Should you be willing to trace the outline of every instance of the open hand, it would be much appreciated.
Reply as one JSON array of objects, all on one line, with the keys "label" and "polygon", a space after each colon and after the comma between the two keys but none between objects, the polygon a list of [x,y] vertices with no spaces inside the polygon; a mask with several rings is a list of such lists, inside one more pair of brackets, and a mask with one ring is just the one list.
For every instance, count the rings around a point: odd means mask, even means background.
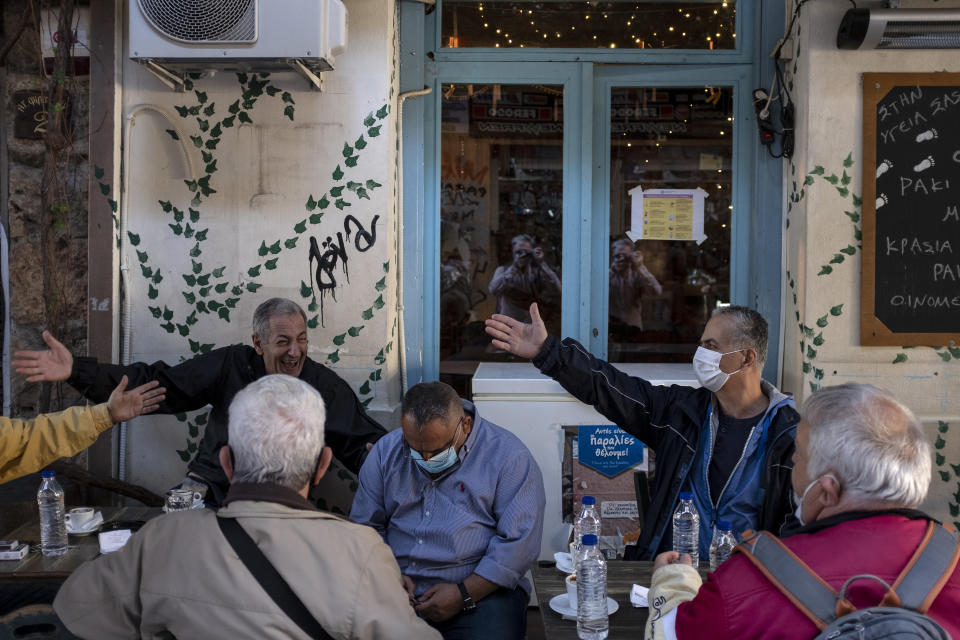
[{"label": "open hand", "polygon": [[16,352],[13,364],[17,373],[29,376],[26,382],[39,382],[48,381],[55,382],[67,380],[71,374],[73,363],[73,358],[69,350],[51,335],[49,331],[44,331],[41,336],[50,349],[43,351],[24,350]]},{"label": "open hand", "polygon": [[537,303],[532,303],[530,307],[531,323],[525,323],[503,314],[495,314],[485,322],[485,332],[493,337],[492,344],[496,347],[521,357],[532,359],[538,354],[548,335],[545,325],[539,314]]},{"label": "open hand", "polygon": [[108,409],[112,420],[116,423],[130,420],[140,415],[149,413],[156,410],[165,398],[165,388],[159,386],[159,381],[151,381],[132,390],[125,391],[128,381],[127,376],[123,376],[119,384],[112,392],[107,402]]},{"label": "open hand", "polygon": [[422,594],[419,605],[416,606],[416,611],[426,619],[435,622],[445,621],[453,617],[463,610],[463,599],[459,589],[455,584],[444,583],[435,585]]}]

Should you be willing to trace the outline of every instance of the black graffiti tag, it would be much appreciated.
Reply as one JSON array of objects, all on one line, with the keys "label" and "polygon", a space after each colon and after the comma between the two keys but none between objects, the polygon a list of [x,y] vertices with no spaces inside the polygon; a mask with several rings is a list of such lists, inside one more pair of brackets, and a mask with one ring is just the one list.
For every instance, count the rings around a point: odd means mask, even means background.
[{"label": "black graffiti tag", "polygon": [[[365,252],[372,248],[376,242],[376,224],[380,216],[375,214],[370,222],[370,231],[366,230],[361,222],[351,214],[344,217],[343,232],[338,231],[335,236],[329,236],[320,244],[316,237],[311,236],[308,263],[308,269],[311,275],[311,289],[317,288],[320,298],[320,320],[322,326],[324,321],[323,308],[326,293],[330,293],[335,302],[337,281],[334,271],[339,263],[346,280],[349,284],[348,262],[349,258],[347,251],[353,235],[353,246],[359,252]],[[315,259],[317,263],[315,269],[313,263]]]}]

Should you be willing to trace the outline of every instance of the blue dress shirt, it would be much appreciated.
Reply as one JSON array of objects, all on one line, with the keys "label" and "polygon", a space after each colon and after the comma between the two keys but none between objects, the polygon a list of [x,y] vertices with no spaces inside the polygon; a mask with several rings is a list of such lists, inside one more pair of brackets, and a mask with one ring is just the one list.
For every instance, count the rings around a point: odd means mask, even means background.
[{"label": "blue dress shirt", "polygon": [[510,590],[519,585],[530,594],[531,586],[523,575],[540,553],[545,497],[541,472],[529,451],[514,434],[480,417],[472,403],[462,400],[465,412],[473,417],[472,430],[458,453],[458,463],[434,479],[415,463],[403,441],[401,429],[396,429],[377,441],[360,470],[359,484],[350,515],[351,520],[375,528],[391,548],[403,573],[415,582],[417,596],[438,583],[459,583],[473,573]]}]

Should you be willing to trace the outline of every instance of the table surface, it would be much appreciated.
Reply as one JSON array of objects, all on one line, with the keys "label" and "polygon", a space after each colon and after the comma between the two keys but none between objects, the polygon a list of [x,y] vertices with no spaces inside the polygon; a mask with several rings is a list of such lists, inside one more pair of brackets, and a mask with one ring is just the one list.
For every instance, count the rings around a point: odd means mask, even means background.
[{"label": "table surface", "polygon": [[[60,557],[44,557],[40,550],[40,527],[38,517],[15,529],[4,533],[2,539],[14,539],[31,545],[30,552],[20,561],[0,561],[0,582],[62,582],[77,568],[85,562],[99,555],[99,540],[96,534],[81,536],[68,535],[68,551]],[[137,520],[146,521],[162,513],[160,508],[152,507],[95,507],[102,513],[105,523],[122,520]]]},{"label": "table surface", "polygon": [[[652,561],[625,561],[619,560],[607,562],[607,595],[618,603],[619,609],[609,617],[609,630],[608,639],[613,640],[642,638],[648,614],[648,608],[636,608],[630,603],[629,596],[633,583],[649,588],[652,575]],[[550,640],[577,640],[576,620],[565,620],[549,606],[550,599],[559,594],[567,592],[564,580],[567,575],[554,567],[544,568],[535,565],[531,570],[546,638]],[[707,567],[702,565],[700,574],[706,574]]]}]

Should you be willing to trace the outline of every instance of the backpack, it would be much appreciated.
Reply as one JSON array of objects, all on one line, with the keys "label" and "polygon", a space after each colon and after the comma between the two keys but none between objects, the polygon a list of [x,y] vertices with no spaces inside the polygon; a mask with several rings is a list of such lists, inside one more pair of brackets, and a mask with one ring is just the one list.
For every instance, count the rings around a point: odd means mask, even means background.
[{"label": "backpack", "polygon": [[[744,543],[735,548],[734,553],[742,553],[803,613],[816,625],[819,631],[814,640],[878,640],[888,638],[913,638],[919,640],[950,640],[950,635],[934,620],[925,614],[952,574],[960,557],[957,531],[929,521],[926,533],[907,565],[891,586],[875,575],[862,574],[849,577],[838,593],[813,571],[775,536],[765,531],[754,534],[747,532]],[[857,580],[873,580],[883,585],[887,592],[877,606],[857,610],[847,598],[847,590]]]}]

